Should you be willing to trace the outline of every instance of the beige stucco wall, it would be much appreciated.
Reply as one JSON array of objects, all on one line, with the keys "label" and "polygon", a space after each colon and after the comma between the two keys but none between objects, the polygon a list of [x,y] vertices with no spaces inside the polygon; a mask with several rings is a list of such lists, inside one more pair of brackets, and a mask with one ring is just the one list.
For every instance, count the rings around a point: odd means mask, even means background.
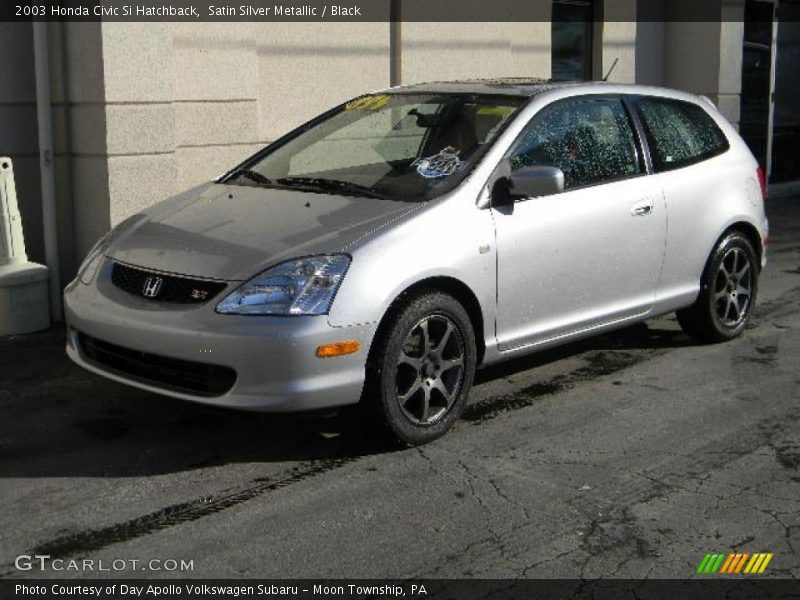
[{"label": "beige stucco wall", "polygon": [[635,83],[636,77],[636,62],[637,58],[636,43],[639,32],[635,19],[637,12],[637,0],[603,0],[602,9],[604,20],[600,25],[600,64],[596,65],[595,74],[598,79],[602,78],[608,74],[608,81],[619,83]]},{"label": "beige stucco wall", "polygon": [[260,24],[258,30],[257,56],[260,76],[258,80],[260,136],[264,139],[273,139],[336,104],[368,91],[389,86],[389,23],[288,23],[276,28],[274,24]]},{"label": "beige stucco wall", "polygon": [[102,98],[74,111],[77,145],[104,164],[106,173],[96,170],[91,179],[105,179],[106,201],[91,200],[103,218],[98,220],[80,208],[89,202],[80,201],[76,207],[78,253],[85,253],[102,230],[160,200],[220,174],[273,139],[330,106],[366,90],[388,86],[388,24],[219,23],[207,24],[181,23],[104,23],[101,28]]},{"label": "beige stucco wall", "polygon": [[402,83],[456,79],[507,77],[537,77],[548,78],[550,74],[550,24],[546,22],[522,23],[443,23],[411,22],[402,24],[401,47]]},{"label": "beige stucco wall", "polygon": [[604,22],[602,26],[602,48],[601,53],[602,61],[597,71],[598,79],[608,75],[608,81],[616,83],[636,83],[636,54],[637,22]]}]

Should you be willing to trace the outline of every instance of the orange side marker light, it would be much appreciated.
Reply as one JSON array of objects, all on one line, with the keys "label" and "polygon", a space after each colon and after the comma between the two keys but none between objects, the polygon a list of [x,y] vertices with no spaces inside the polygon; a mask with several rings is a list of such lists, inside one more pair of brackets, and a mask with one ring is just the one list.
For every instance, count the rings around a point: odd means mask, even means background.
[{"label": "orange side marker light", "polygon": [[360,343],[356,340],[349,340],[346,341],[322,345],[318,346],[316,350],[316,356],[320,358],[328,358],[357,353],[360,349]]}]

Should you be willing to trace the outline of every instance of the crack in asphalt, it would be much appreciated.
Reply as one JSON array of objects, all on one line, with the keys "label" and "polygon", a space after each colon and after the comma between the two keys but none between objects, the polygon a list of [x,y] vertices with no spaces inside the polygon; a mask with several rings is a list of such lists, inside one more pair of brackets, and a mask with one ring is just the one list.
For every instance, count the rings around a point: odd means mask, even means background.
[{"label": "crack in asphalt", "polygon": [[496,480],[490,477],[487,480],[494,490],[497,495],[510,505],[515,507],[521,510],[526,520],[530,520],[531,517],[528,509],[525,505],[521,504],[514,500],[508,495],[502,491]]},{"label": "crack in asphalt", "polygon": [[[633,494],[624,505],[614,505],[599,499],[586,499],[578,497],[569,502],[574,506],[584,505],[580,512],[598,515],[589,519],[588,532],[584,537],[584,543],[580,549],[588,554],[581,560],[576,560],[582,579],[587,577],[586,571],[593,557],[608,555],[608,551],[624,547],[633,547],[614,568],[604,570],[604,577],[612,576],[620,572],[625,565],[638,557],[658,556],[637,528],[635,519],[630,512],[633,507],[677,493],[698,494],[712,499],[717,505],[736,497],[740,503],[768,516],[783,528],[787,545],[793,555],[797,554],[791,540],[791,533],[798,525],[788,525],[782,521],[778,512],[762,508],[755,502],[750,502],[741,494],[751,490],[741,485],[738,494],[714,493],[700,489],[715,471],[738,458],[752,453],[752,449],[771,444],[773,436],[777,434],[774,424],[787,422],[786,416],[765,419],[757,424],[756,431],[743,440],[740,435],[731,435],[726,443],[740,446],[733,451],[720,451],[720,440],[714,441],[718,451],[714,453],[695,452],[684,457],[704,456],[696,465],[707,470],[704,477],[695,477],[698,483],[695,489],[664,480],[663,477],[681,477],[677,474],[667,472],[660,478],[641,472],[635,472],[630,474],[648,482],[650,489]],[[752,541],[752,537],[738,541],[738,546]],[[797,415],[789,415],[788,421],[794,421]],[[750,452],[740,448],[743,443]],[[609,509],[609,513],[595,512]]]},{"label": "crack in asphalt", "polygon": [[[467,483],[471,492],[471,496],[478,504],[488,517],[492,517],[495,513],[491,508],[484,500],[481,494],[476,490],[475,481],[482,481],[482,479],[476,476],[469,467],[463,460],[459,459],[457,462],[467,477]],[[507,552],[505,542],[501,533],[491,526],[489,519],[484,523],[484,527],[491,535],[491,539],[502,555],[506,556]]]},{"label": "crack in asphalt", "polygon": [[[586,518],[584,524],[561,534],[566,536],[572,533],[580,535],[581,543],[558,554],[557,559],[571,558],[579,570],[578,577],[587,581],[593,580],[589,571],[592,560],[626,548],[616,565],[603,569],[603,578],[618,574],[632,561],[660,555],[657,544],[652,545],[631,511],[636,507],[677,494],[699,494],[712,500],[718,509],[721,502],[729,502],[734,498],[756,511],[764,514],[783,528],[785,540],[793,555],[798,555],[791,540],[792,532],[800,527],[782,522],[781,513],[764,509],[742,495],[750,489],[739,485],[739,493],[716,493],[701,489],[714,473],[734,461],[750,454],[759,447],[770,447],[774,436],[780,435],[780,427],[793,423],[800,417],[800,410],[786,415],[766,418],[754,424],[748,435],[737,432],[709,443],[707,452],[701,448],[687,454],[678,452],[671,454],[668,462],[680,462],[687,459],[694,460],[694,466],[687,475],[698,483],[694,488],[666,480],[680,475],[662,469],[661,477],[644,472],[618,471],[619,475],[627,475],[632,478],[625,481],[609,479],[607,483],[624,492],[625,501],[620,503],[619,496],[579,495],[565,501]],[[491,530],[492,535],[475,540],[457,552],[445,557],[444,563],[427,572],[418,574],[419,577],[435,577],[455,561],[482,545],[506,544],[502,539],[515,532],[537,529],[537,523],[527,518],[527,522]],[[521,570],[520,577],[527,577],[538,567],[553,562],[555,557],[534,562]],[[786,576],[795,577],[790,568],[780,569]],[[469,474],[473,472],[462,462],[462,469]],[[697,565],[687,563],[692,574]],[[512,499],[508,498],[509,503],[517,505]],[[648,571],[655,569],[655,564],[649,567]]]}]

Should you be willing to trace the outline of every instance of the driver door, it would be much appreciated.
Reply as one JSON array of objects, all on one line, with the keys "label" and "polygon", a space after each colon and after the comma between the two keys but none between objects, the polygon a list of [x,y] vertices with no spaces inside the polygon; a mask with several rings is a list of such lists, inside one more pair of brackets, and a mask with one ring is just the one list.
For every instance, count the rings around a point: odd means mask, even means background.
[{"label": "driver door", "polygon": [[627,110],[620,97],[590,96],[557,101],[535,115],[513,146],[509,156],[511,171],[535,165],[557,166],[564,172],[565,186],[563,193],[519,200],[510,205],[493,207],[498,258],[497,333],[501,352],[562,337],[600,325],[646,314],[652,308],[663,261],[666,232],[666,208],[661,187],[647,176]]}]

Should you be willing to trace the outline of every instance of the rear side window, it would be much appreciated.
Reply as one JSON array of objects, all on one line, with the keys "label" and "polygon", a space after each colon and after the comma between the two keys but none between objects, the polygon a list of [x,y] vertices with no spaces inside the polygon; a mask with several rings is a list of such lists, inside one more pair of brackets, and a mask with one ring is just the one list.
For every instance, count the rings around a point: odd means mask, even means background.
[{"label": "rear side window", "polygon": [[632,128],[627,114],[621,100],[614,98],[579,98],[558,102],[545,108],[536,114],[520,136],[510,155],[512,171],[526,167],[542,165],[559,167],[564,173],[566,190],[616,180],[636,175],[641,172]]},{"label": "rear side window", "polygon": [[700,106],[676,100],[657,98],[641,98],[638,103],[639,111],[648,136],[652,161],[655,172],[662,172],[686,166],[718,155],[730,148],[727,139],[711,117]]}]

